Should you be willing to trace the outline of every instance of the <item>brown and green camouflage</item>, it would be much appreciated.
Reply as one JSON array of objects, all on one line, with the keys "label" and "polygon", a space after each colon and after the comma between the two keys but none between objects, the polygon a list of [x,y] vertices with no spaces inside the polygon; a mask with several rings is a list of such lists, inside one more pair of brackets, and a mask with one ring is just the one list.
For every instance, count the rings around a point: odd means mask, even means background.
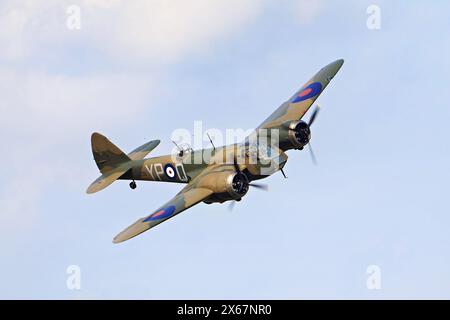
[{"label": "brown and green camouflage", "polygon": [[208,148],[195,151],[189,150],[181,150],[175,154],[144,158],[161,142],[157,140],[151,141],[126,154],[100,133],[92,133],[91,142],[94,159],[102,175],[88,187],[87,193],[95,193],[105,188],[116,180],[132,180],[131,187],[135,188],[135,181],[151,181],[180,183],[185,184],[184,188],[172,199],[149,215],[138,220],[115,237],[113,243],[123,242],[157,225],[202,201],[206,203],[233,201],[239,201],[247,192],[252,181],[262,179],[282,169],[286,163],[288,158],[286,151],[293,149],[301,149],[309,142],[311,121],[307,123],[301,120],[306,113],[343,65],[344,60],[338,60],[323,68],[289,99],[277,109],[251,134],[242,142],[216,148]]}]

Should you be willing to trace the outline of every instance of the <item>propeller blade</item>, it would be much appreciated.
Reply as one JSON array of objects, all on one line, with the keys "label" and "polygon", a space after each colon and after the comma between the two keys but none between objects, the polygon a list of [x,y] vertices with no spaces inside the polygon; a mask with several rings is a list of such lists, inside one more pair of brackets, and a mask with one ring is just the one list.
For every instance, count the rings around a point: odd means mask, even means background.
[{"label": "propeller blade", "polygon": [[314,122],[320,110],[320,106],[318,105],[317,105],[313,112],[309,121],[308,126],[311,126]]},{"label": "propeller blade", "polygon": [[232,200],[234,201],[230,201],[228,204],[228,208],[227,208],[229,212],[233,211],[236,201]]},{"label": "propeller blade", "polygon": [[233,163],[234,166],[237,173],[241,173],[240,168],[237,162],[237,158],[236,154],[234,154]]},{"label": "propeller blade", "polygon": [[264,191],[268,191],[269,189],[268,185],[264,184],[255,183],[251,183],[248,185],[257,189],[263,190]]},{"label": "propeller blade", "polygon": [[308,145],[309,147],[309,151],[311,158],[312,161],[314,165],[317,165],[317,162],[312,146],[310,141]]}]

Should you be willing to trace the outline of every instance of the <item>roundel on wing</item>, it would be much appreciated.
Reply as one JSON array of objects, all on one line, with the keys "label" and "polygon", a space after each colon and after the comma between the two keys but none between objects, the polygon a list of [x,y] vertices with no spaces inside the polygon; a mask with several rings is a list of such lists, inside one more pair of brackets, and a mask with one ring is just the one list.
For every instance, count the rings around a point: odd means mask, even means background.
[{"label": "roundel on wing", "polygon": [[166,176],[170,179],[175,179],[176,177],[176,170],[174,166],[170,164],[166,164],[164,167],[164,171]]},{"label": "roundel on wing", "polygon": [[297,103],[311,98],[316,96],[321,93],[322,89],[322,86],[320,82],[315,82],[313,83],[312,83],[307,86],[296,95],[291,102],[292,103]]},{"label": "roundel on wing", "polygon": [[176,206],[171,205],[156,212],[151,215],[144,220],[142,221],[146,222],[167,218],[171,216],[174,212],[176,208],[174,207]]}]

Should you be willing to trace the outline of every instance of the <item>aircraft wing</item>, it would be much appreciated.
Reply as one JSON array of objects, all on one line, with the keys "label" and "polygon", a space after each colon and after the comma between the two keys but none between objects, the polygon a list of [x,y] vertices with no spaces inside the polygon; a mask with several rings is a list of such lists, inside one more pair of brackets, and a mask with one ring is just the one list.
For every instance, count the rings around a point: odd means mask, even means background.
[{"label": "aircraft wing", "polygon": [[204,188],[197,188],[189,183],[185,188],[172,199],[148,216],[140,219],[120,233],[113,239],[113,243],[119,243],[128,240],[169,219],[200,202],[205,199],[213,193],[211,190]]},{"label": "aircraft wing", "polygon": [[299,90],[291,98],[285,102],[257,128],[260,129],[269,129],[278,126],[287,121],[293,121],[300,120],[309,109],[314,102],[323,91],[343,65],[344,60],[340,59],[324,67]]}]

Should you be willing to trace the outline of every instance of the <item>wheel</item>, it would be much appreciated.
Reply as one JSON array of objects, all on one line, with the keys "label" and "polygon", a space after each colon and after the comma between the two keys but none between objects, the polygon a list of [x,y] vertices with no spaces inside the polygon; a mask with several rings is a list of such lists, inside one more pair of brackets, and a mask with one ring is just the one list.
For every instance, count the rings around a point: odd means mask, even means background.
[{"label": "wheel", "polygon": [[135,181],[131,181],[133,182],[130,182],[129,187],[130,185],[130,188],[134,190],[137,186]]}]

